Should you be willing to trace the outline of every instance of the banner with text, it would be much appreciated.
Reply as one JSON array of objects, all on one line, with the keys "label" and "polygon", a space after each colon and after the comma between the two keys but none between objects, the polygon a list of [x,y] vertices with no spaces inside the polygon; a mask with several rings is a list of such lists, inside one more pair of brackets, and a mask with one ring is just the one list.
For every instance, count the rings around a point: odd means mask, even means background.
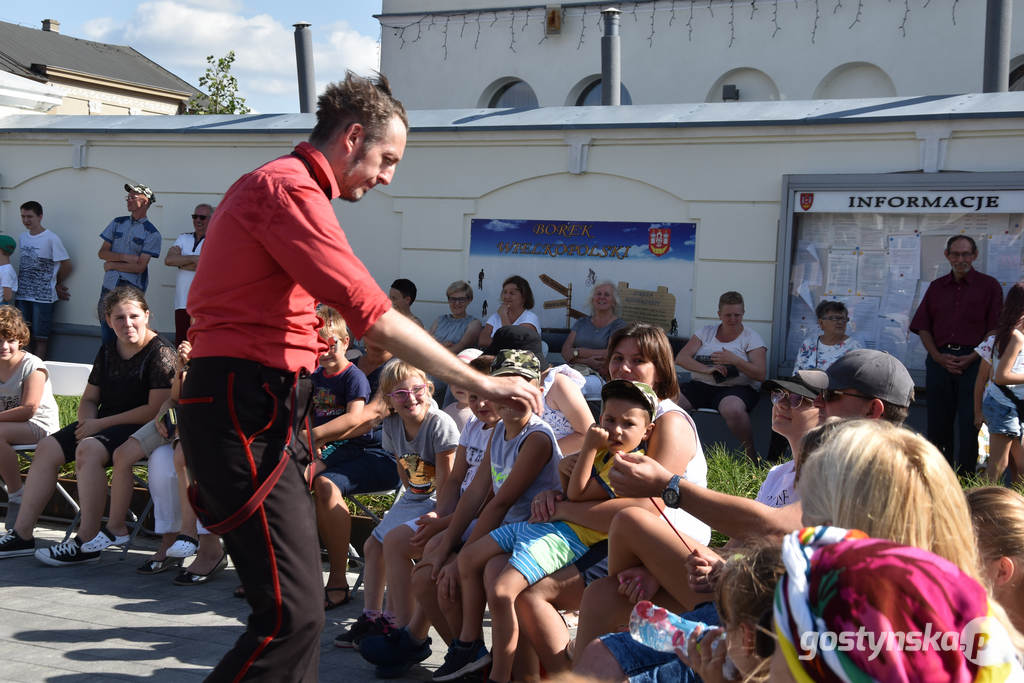
[{"label": "banner with text", "polygon": [[679,326],[688,328],[691,314],[696,223],[682,223],[494,219],[472,219],[469,270],[475,292],[470,312],[485,321],[498,310],[503,280],[512,275],[520,275],[530,283],[535,300],[533,311],[546,329],[570,327],[579,315],[590,315],[590,291],[597,282],[610,281],[616,286],[620,303],[620,318],[657,324],[671,334],[677,334]]}]

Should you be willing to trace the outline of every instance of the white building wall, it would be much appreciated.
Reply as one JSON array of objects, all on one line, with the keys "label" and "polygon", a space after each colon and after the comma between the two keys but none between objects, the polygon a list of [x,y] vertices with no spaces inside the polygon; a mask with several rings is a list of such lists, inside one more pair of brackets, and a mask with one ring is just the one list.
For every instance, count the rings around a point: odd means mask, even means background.
[{"label": "white building wall", "polygon": [[[598,130],[412,131],[404,159],[391,186],[377,188],[356,204],[336,202],[336,210],[354,248],[382,287],[401,275],[415,280],[421,295],[413,309],[427,324],[446,309],[444,290],[452,280],[468,278],[470,220],[477,218],[662,221],[697,222],[696,262],[691,321],[680,321],[681,335],[715,319],[718,294],[732,288],[745,293],[748,323],[769,341],[774,307],[781,184],[783,174],[878,173],[921,170],[923,159],[936,159],[937,170],[1020,171],[1024,129],[1020,118],[977,118],[936,123],[912,121],[809,126],[741,126],[658,129],[640,127]],[[72,301],[57,308],[57,322],[92,326],[101,275],[98,234],[112,217],[125,214],[123,184],[131,180],[150,184],[159,198],[149,215],[164,237],[164,254],[178,234],[191,229],[189,215],[197,202],[217,203],[237,176],[289,150],[303,135],[268,132],[169,134],[113,132],[50,133],[28,130],[0,135],[0,231],[16,236],[21,230],[17,206],[32,198],[44,204],[44,225],[60,234],[76,265],[70,280]],[[153,260],[149,296],[159,330],[171,330],[174,271]],[[570,141],[590,140],[587,164],[583,174],[570,173]],[[514,257],[510,257],[508,273],[515,273]],[[74,152],[84,142],[84,154]]]},{"label": "white building wall", "polygon": [[[808,100],[820,92],[847,97],[879,97],[981,92],[985,12],[983,2],[957,2],[955,16],[950,2],[863,2],[796,2],[792,0],[746,2],[715,0],[696,2],[660,0],[656,3],[621,3],[622,80],[636,104],[721,101],[721,76],[738,69],[762,71],[783,100]],[[478,107],[489,85],[504,77],[523,79],[535,90],[541,106],[565,106],[575,85],[600,73],[600,9],[615,3],[565,7],[561,35],[544,36],[544,7],[523,10],[521,0],[383,0],[380,65],[409,109]],[[1024,56],[1024,0],[1015,1],[1010,59]],[[739,80],[741,100],[764,98],[768,88]],[[900,28],[907,8],[904,36]],[[858,4],[864,7],[855,25]],[[843,69],[850,64],[867,68]]]}]

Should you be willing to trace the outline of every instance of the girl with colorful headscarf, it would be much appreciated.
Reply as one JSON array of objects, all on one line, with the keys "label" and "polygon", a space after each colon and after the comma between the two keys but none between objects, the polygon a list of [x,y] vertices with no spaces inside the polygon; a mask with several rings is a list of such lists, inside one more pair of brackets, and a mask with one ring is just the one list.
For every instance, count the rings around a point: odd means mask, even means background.
[{"label": "girl with colorful headscarf", "polygon": [[777,585],[773,607],[773,627],[777,640],[771,666],[771,681],[891,681],[924,683],[1021,680],[1024,674],[1012,640],[1020,635],[1008,630],[992,616],[996,610],[984,586],[947,559],[921,549],[867,536],[861,531],[819,526],[806,528],[784,538],[782,554],[786,572]]}]

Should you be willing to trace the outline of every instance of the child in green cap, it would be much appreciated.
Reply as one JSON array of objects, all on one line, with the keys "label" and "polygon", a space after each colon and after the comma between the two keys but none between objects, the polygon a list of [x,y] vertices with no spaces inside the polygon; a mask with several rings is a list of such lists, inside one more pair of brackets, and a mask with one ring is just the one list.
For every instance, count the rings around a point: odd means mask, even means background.
[{"label": "child in green cap", "polygon": [[13,305],[18,286],[17,273],[13,266],[10,263],[10,257],[16,248],[17,244],[14,238],[5,234],[0,234],[0,286],[2,290],[3,303]]}]

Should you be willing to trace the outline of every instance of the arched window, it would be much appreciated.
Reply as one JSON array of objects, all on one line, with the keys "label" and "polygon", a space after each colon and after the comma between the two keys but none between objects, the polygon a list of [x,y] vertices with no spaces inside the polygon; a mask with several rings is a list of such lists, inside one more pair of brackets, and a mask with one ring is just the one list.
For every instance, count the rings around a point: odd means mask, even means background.
[{"label": "arched window", "polygon": [[[590,106],[601,105],[602,97],[602,81],[599,77],[583,88],[576,100],[575,106]],[[630,93],[624,84],[620,83],[620,102],[623,106],[632,104]]]},{"label": "arched window", "polygon": [[532,88],[525,82],[521,80],[513,80],[498,88],[491,97],[488,104],[488,108],[533,108],[538,106],[538,99]]}]

